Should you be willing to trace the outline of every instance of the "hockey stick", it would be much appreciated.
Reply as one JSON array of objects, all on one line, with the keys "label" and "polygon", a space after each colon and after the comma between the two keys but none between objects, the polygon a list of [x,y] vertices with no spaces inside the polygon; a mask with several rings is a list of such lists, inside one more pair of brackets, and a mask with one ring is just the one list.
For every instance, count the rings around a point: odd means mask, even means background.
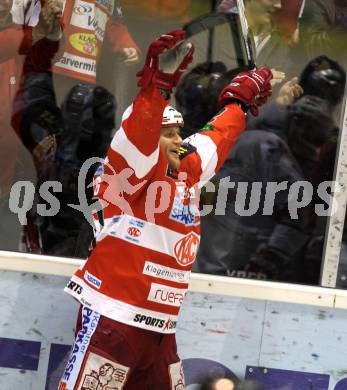
[{"label": "hockey stick", "polygon": [[[255,67],[254,51],[252,45],[252,39],[248,32],[248,26],[244,14],[244,8],[239,8],[239,13],[210,13],[206,15],[203,15],[191,21],[183,26],[183,28],[187,34],[187,39],[204,31],[213,29],[220,25],[229,24],[233,41],[235,47],[238,66],[247,66],[251,68]],[[207,47],[208,53],[211,53],[211,48]],[[209,40],[209,47],[212,43]]]},{"label": "hockey stick", "polygon": [[251,66],[256,67],[255,55],[254,54],[255,51],[254,40],[249,28],[247,20],[245,14],[245,8],[243,0],[236,0],[237,7],[238,11],[240,25],[243,42],[243,47],[245,48],[246,52],[247,60],[247,64]]}]

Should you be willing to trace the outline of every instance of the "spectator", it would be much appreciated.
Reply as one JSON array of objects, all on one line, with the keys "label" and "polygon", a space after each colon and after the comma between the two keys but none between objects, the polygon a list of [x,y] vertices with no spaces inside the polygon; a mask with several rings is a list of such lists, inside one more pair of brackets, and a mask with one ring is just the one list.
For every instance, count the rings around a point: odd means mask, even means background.
[{"label": "spectator", "polygon": [[55,255],[72,256],[84,258],[88,257],[88,247],[92,240],[93,236],[92,228],[84,218],[80,211],[71,208],[68,204],[79,204],[79,191],[83,190],[89,205],[92,201],[92,188],[87,186],[91,183],[97,165],[93,165],[88,171],[85,180],[85,188],[80,189],[78,179],[82,165],[88,158],[95,157],[104,158],[108,149],[115,126],[115,118],[116,104],[113,95],[103,87],[83,84],[78,84],[69,92],[62,106],[62,115],[64,126],[61,136],[61,142],[59,143],[54,168],[51,173],[54,179],[59,181],[62,185],[62,192],[55,195],[59,198],[60,208],[59,214],[45,219],[42,225],[43,236],[42,238],[44,251],[49,254]]},{"label": "spectator", "polygon": [[[310,173],[317,162],[319,146],[327,141],[334,127],[333,119],[328,113],[326,101],[315,97],[305,96],[291,106],[268,105],[263,110],[258,120],[254,121],[252,127],[257,130],[250,130],[242,134],[221,170],[214,179],[214,183],[219,183],[219,191],[223,190],[228,191],[227,201],[224,215],[211,215],[202,219],[202,232],[203,236],[197,258],[196,271],[224,275],[297,282],[303,282],[303,259],[306,245],[314,228],[312,224],[312,211],[310,207],[303,208],[298,214],[298,219],[292,219],[289,211],[288,188],[297,181],[310,180]],[[244,202],[244,209],[248,208],[254,194],[242,192],[242,201],[236,187],[242,182],[251,183],[260,181],[261,185],[258,191],[260,206],[251,216],[240,216],[240,201]],[[269,213],[264,213],[264,193],[268,182],[287,182],[286,189],[277,193],[274,202],[274,209]],[[228,178],[229,182],[236,183],[234,188],[228,190],[228,184],[222,178]]]},{"label": "spectator", "polygon": [[329,109],[335,112],[338,108],[343,99],[345,91],[346,75],[345,69],[338,63],[325,55],[321,55],[312,59],[305,67],[300,76],[299,83],[304,90],[305,94],[309,94],[320,97],[328,102],[329,106]]},{"label": "spectator", "polygon": [[323,54],[330,56],[345,65],[347,64],[344,53],[345,53],[347,33],[347,0],[305,0],[303,11],[299,25],[299,38],[301,47],[304,49],[302,55],[305,55],[305,59],[314,57]]},{"label": "spectator", "polygon": [[198,390],[262,390],[262,386],[259,383],[252,380],[241,381],[237,379],[221,376],[213,376],[211,377],[207,377],[203,382]]},{"label": "spectator", "polygon": [[[18,249],[18,236],[20,228],[15,221],[15,215],[10,213],[8,207],[9,195],[16,171],[18,152],[21,142],[17,134],[21,135],[17,126],[23,113],[20,109],[16,114],[16,121],[11,117],[13,100],[19,88],[22,88],[23,82],[27,72],[45,72],[47,65],[47,59],[57,51],[58,45],[55,40],[56,35],[52,28],[60,28],[59,24],[52,24],[48,27],[41,18],[34,28],[13,24],[11,14],[12,0],[1,1],[0,8],[0,80],[3,90],[0,99],[0,124],[1,128],[0,141],[0,192],[2,220],[1,227],[1,248],[11,250]],[[50,8],[48,2],[44,9],[48,12]],[[23,69],[24,61],[27,65]]]},{"label": "spectator", "polygon": [[[45,72],[27,72],[22,90],[16,102],[16,112],[24,113],[15,120],[26,146],[33,153],[35,164],[40,170],[39,175],[41,179],[49,173],[51,180],[63,180],[63,188],[61,218],[50,218],[46,221],[36,215],[34,219],[39,225],[39,231],[43,227],[47,227],[43,240],[44,249],[51,253],[74,255],[78,228],[85,222],[82,215],[67,207],[67,200],[76,199],[77,193],[76,172],[86,159],[94,154],[103,158],[110,140],[110,132],[116,127],[107,125],[106,131],[108,135],[104,140],[105,131],[104,122],[110,120],[109,116],[103,120],[96,117],[103,109],[97,106],[107,102],[97,102],[93,97],[95,92],[96,100],[102,96],[97,92],[104,89],[95,86],[97,68],[103,43],[108,44],[114,53],[121,55],[125,64],[135,63],[138,59],[139,52],[126,27],[121,9],[117,1],[111,0],[108,5],[89,1],[83,4],[75,0],[66,2],[63,17],[65,38],[60,58],[52,68],[50,63]],[[25,0],[20,0],[15,3],[12,9],[12,14],[17,23],[22,22],[32,26],[37,24],[38,17],[44,10],[40,1],[34,4]],[[46,128],[42,129],[42,121],[48,116],[56,122],[54,131],[48,123]],[[65,253],[61,252],[62,245],[56,246],[58,239],[70,238],[69,245],[65,245]],[[75,223],[62,223],[69,214]],[[57,102],[64,102],[63,115],[61,113]],[[47,156],[58,165],[52,169],[52,164],[48,164]],[[81,64],[83,59],[85,66],[75,67],[76,63]],[[38,244],[29,244],[28,248],[38,247]],[[115,110],[115,104],[112,96],[112,109]],[[52,242],[53,233],[56,234],[55,243]],[[62,6],[62,0],[53,0],[59,2]],[[55,76],[53,84],[52,70]],[[35,137],[41,139],[38,144]],[[58,153],[55,161],[55,149]],[[23,239],[27,244],[31,240]],[[106,149],[101,154],[100,148]],[[44,138],[43,133],[50,134]],[[88,149],[81,153],[83,147]],[[58,137],[62,145],[57,143]],[[76,148],[71,155],[71,149]],[[72,96],[77,99],[74,103]],[[87,107],[80,107],[85,103]],[[83,253],[87,254],[87,247]],[[28,127],[33,126],[34,131]],[[95,129],[101,125],[101,129]]]},{"label": "spectator", "polygon": [[122,55],[124,64],[129,65],[137,62],[139,58],[139,50],[136,44],[131,37],[125,24],[123,14],[118,0],[111,0],[104,4],[95,0],[91,0],[82,6],[78,1],[67,1],[63,16],[63,21],[65,25],[65,34],[66,40],[64,53],[60,60],[54,66],[53,71],[56,75],[55,82],[55,87],[59,103],[64,99],[66,94],[76,83],[76,81],[83,82],[94,85],[96,83],[97,71],[99,64],[99,59],[102,49],[104,43],[110,46],[112,53]]}]

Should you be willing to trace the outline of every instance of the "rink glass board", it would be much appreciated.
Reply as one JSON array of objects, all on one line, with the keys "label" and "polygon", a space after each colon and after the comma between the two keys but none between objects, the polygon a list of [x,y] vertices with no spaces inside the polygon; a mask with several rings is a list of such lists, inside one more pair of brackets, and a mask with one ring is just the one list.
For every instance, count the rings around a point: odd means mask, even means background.
[{"label": "rink glass board", "polygon": [[[77,177],[81,162],[89,154],[104,153],[113,135],[120,124],[121,115],[137,93],[136,74],[143,64],[147,47],[154,38],[161,34],[189,24],[193,20],[212,11],[214,3],[217,7],[220,2],[202,0],[178,1],[175,7],[168,1],[161,1],[161,7],[153,7],[150,3],[140,4],[131,0],[122,1],[122,13],[115,5],[115,1],[111,0],[106,3],[113,16],[126,25],[141,54],[138,65],[124,66],[122,53],[114,54],[106,42],[99,51],[98,66],[93,62],[74,62],[66,56],[64,65],[82,69],[90,73],[97,69],[96,84],[107,89],[114,98],[113,105],[115,123],[111,126],[97,121],[90,107],[99,104],[103,99],[93,101],[92,90],[88,86],[74,101],[71,93],[80,80],[54,73],[52,80],[44,73],[26,79],[25,99],[19,94],[13,102],[26,57],[15,52],[13,56],[20,61],[15,73],[0,79],[3,92],[11,89],[11,101],[7,101],[1,109],[6,110],[0,118],[2,129],[0,157],[0,250],[40,253],[66,257],[86,258],[88,244],[91,238],[91,231],[82,214],[67,205],[77,203]],[[346,200],[345,191],[346,126],[345,99],[335,113],[336,123],[340,129],[336,138],[336,151],[330,155],[325,180],[336,180],[341,184],[342,192],[336,194],[339,210],[333,219],[315,221],[312,240],[307,245],[314,249],[313,254],[304,251],[298,262],[304,264],[311,262],[302,272],[310,274],[312,265],[314,272],[302,281],[311,284],[343,288],[347,287],[345,264],[347,258],[343,230]],[[286,73],[286,81],[299,74],[312,57],[323,54],[319,46],[305,50],[307,46],[283,43],[282,36],[265,30],[268,34],[254,34],[254,42],[247,42],[254,50],[254,61],[258,67],[264,65]],[[229,70],[248,62],[242,32],[225,23],[210,30],[203,31],[191,37],[196,46],[194,61],[190,68],[207,61],[219,62]],[[105,28],[96,20],[93,6],[88,6],[81,0],[76,0],[73,9],[73,25],[87,29],[79,37],[76,31],[68,42],[82,55],[96,52],[95,39],[105,36]],[[38,192],[48,180],[58,181],[62,185],[63,193],[53,191],[60,206],[58,214],[51,216],[41,216],[36,206],[42,202]],[[17,24],[23,22],[31,26],[37,23],[39,10],[28,7],[25,17],[17,10],[12,12]],[[15,118],[23,103],[27,110],[20,128],[14,128]],[[29,204],[25,222],[20,222],[16,213],[16,202],[20,207]],[[260,234],[258,242],[252,253],[247,252],[246,259],[253,255],[259,246],[267,243],[269,236]],[[332,52],[332,56],[344,67],[346,62],[344,53]],[[101,127],[105,137],[99,146],[89,134],[101,134]],[[227,12],[238,15],[237,7],[232,4]],[[274,97],[279,93],[279,85],[273,87]],[[27,187],[14,186],[20,182],[27,182]],[[8,20],[1,26],[0,35],[7,26]],[[207,78],[199,81],[204,86],[209,82]],[[242,222],[247,229],[247,217],[243,217]],[[78,110],[72,115],[68,107]],[[49,53],[42,51],[43,57]],[[242,277],[242,273],[233,275]]]},{"label": "rink glass board", "polygon": [[[347,311],[313,306],[237,298],[203,293],[188,293],[181,311],[177,333],[178,350],[183,361],[188,390],[194,390],[204,375],[212,373],[241,378],[245,377],[260,380],[266,390],[309,390],[313,388],[321,390],[344,390],[347,385],[347,373],[345,359],[345,348]],[[73,338],[73,331],[79,306],[62,291],[67,279],[62,277],[7,271],[0,271],[3,290],[7,293],[0,295],[1,318],[0,323],[0,389],[5,390],[20,388],[42,390],[54,390],[63,370]]]}]

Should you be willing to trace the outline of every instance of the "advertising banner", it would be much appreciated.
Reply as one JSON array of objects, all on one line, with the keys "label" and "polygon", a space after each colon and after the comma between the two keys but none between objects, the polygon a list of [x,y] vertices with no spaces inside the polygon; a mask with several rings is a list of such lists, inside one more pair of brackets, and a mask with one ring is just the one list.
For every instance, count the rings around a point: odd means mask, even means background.
[{"label": "advertising banner", "polygon": [[[237,298],[219,295],[192,292],[187,294],[178,323],[177,338],[179,353],[184,362],[187,390],[194,390],[207,374],[218,374],[255,379],[261,382],[266,390],[347,390],[347,361],[346,357],[347,341],[347,311],[313,306]],[[22,389],[43,390],[56,390],[73,340],[73,333],[78,307],[77,303],[62,291],[67,281],[65,277],[10,271],[0,271],[1,288],[0,299],[0,390]]]}]

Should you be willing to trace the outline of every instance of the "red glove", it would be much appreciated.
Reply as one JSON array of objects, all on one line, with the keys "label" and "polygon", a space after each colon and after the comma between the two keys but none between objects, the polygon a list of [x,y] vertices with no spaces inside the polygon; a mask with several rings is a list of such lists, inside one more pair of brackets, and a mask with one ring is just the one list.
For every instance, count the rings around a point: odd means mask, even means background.
[{"label": "red glove", "polygon": [[273,77],[271,70],[266,67],[262,67],[254,71],[246,72],[242,72],[231,81],[231,83],[224,88],[219,96],[218,101],[219,106],[223,107],[228,103],[233,101],[241,103],[242,107],[246,112],[249,108],[253,116],[257,116],[259,112],[258,107],[265,104],[268,98],[272,93],[270,81]]},{"label": "red glove", "polygon": [[138,82],[138,87],[145,87],[151,84],[153,84],[160,88],[170,91],[177,85],[181,76],[188,66],[192,61],[194,48],[192,44],[184,41],[187,34],[182,30],[176,30],[174,31],[163,35],[150,44],[147,54],[145,64],[142,70],[136,74],[140,78]]}]

